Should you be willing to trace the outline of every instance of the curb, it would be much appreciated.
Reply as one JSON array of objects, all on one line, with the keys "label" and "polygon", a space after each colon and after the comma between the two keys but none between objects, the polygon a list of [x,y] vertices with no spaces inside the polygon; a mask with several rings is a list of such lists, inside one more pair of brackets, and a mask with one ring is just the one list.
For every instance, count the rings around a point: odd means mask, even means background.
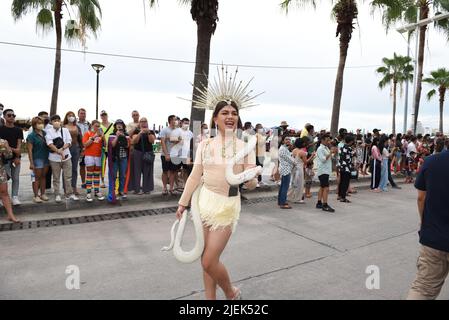
[{"label": "curb", "polygon": [[[68,200],[64,200],[60,203],[55,203],[53,199],[45,203],[37,204],[29,201],[21,204],[21,205],[13,207],[14,213],[19,215],[26,213],[49,213],[64,212],[76,210],[89,210],[103,208],[108,208],[121,207],[125,208],[131,205],[147,203],[160,203],[170,201],[175,201],[179,200],[181,194],[174,196],[169,195],[165,196],[160,192],[159,192],[148,195],[142,195],[140,196],[132,194],[128,195],[128,200],[119,201],[115,204],[111,204],[105,200],[103,201],[94,200],[94,203],[89,203],[84,200],[84,196],[78,201]],[[269,192],[278,190],[278,185],[265,185],[250,191],[244,190],[243,189],[242,194],[253,194],[261,192]],[[371,177],[363,177],[356,180],[358,183],[363,182],[369,182]],[[314,181],[311,187],[318,187],[320,183]],[[335,179],[329,182],[331,186],[335,186]],[[5,209],[1,208],[0,212],[6,215]]]}]

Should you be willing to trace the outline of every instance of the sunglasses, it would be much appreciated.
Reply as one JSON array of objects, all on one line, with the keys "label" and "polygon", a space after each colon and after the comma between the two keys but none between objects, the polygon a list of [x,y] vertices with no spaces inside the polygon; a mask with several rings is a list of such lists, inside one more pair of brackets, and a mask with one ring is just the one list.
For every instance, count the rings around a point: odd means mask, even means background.
[{"label": "sunglasses", "polygon": [[17,116],[14,114],[6,114],[5,117],[10,117],[14,118]]}]

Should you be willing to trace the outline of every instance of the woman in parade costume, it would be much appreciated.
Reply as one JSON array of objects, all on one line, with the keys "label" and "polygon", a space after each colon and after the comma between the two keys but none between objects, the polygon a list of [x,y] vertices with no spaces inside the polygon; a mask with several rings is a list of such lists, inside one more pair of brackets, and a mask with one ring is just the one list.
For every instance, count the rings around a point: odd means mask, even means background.
[{"label": "woman in parade costume", "polygon": [[[125,188],[126,182],[129,178],[130,154],[129,156],[130,144],[130,139],[125,128],[125,123],[121,120],[117,120],[114,124],[114,128],[113,132],[109,138],[108,147],[109,193],[108,191],[108,202],[115,203],[117,199],[116,194],[117,188],[120,199],[126,199],[126,192]],[[117,186],[117,178],[118,180],[118,189]]]},{"label": "woman in parade costume", "polygon": [[[225,178],[226,161],[244,147],[244,142],[236,138],[236,131],[240,120],[237,105],[232,101],[230,105],[224,101],[218,104],[213,115],[213,121],[212,128],[218,128],[218,133],[216,137],[202,142],[198,148],[192,172],[187,181],[185,189],[179,203],[177,213],[178,219],[187,206],[194,191],[203,180],[203,184],[199,198],[199,207],[204,229],[205,246],[201,260],[207,299],[216,299],[216,284],[222,288],[227,298],[231,299],[239,296],[240,292],[238,288],[232,286],[226,267],[218,260],[237,224],[240,211],[240,198],[238,187],[230,186]],[[241,172],[255,165],[255,153],[246,157],[243,164],[234,166],[235,172]],[[254,189],[257,184],[257,178],[245,184],[249,189]],[[228,130],[233,133],[229,136]]]},{"label": "woman in parade costume", "polygon": [[[238,185],[231,185],[228,181],[226,171],[228,163],[233,164],[237,154],[245,149],[245,143],[237,138],[237,129],[242,127],[239,113],[240,109],[251,106],[250,102],[255,96],[251,97],[245,90],[239,90],[241,85],[233,86],[235,79],[227,78],[227,70],[225,78],[224,72],[218,83],[209,83],[209,90],[202,90],[198,102],[194,101],[195,107],[213,109],[211,128],[217,133],[215,137],[201,142],[197,150],[192,172],[188,179],[183,193],[181,197],[176,215],[180,220],[195,191],[199,186],[198,209],[203,227],[204,241],[204,247],[201,258],[206,299],[216,299],[216,293],[217,285],[221,287],[227,299],[241,299],[240,289],[233,286],[228,273],[220,258],[237,224],[240,213],[241,205]],[[255,150],[247,152],[244,158],[233,166],[233,173],[240,173],[256,167]],[[257,176],[253,175],[245,184],[248,189],[254,189],[257,184]]]}]

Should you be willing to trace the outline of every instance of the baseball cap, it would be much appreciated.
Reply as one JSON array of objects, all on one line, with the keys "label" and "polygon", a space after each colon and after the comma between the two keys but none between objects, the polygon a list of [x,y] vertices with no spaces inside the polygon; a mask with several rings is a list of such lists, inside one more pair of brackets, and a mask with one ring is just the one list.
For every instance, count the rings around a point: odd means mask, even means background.
[{"label": "baseball cap", "polygon": [[103,109],[100,113],[100,115],[107,115],[107,112],[104,110]]}]

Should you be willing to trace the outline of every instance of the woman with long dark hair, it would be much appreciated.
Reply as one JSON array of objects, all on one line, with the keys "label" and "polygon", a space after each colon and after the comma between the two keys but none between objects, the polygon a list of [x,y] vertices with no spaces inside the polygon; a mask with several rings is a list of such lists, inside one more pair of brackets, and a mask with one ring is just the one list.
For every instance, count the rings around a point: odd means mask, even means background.
[{"label": "woman with long dark hair", "polygon": [[379,186],[381,175],[381,169],[382,157],[379,150],[379,140],[376,136],[372,141],[371,154],[370,168],[371,172],[371,190],[375,192],[381,192],[381,189],[380,191]]},{"label": "woman with long dark hair", "polygon": [[71,154],[72,170],[71,186],[75,195],[79,195],[77,188],[77,183],[79,162],[80,156],[83,149],[82,136],[81,128],[77,124],[77,120],[74,112],[70,111],[66,113],[64,118],[63,123],[64,128],[67,128],[70,133],[72,139],[72,143],[69,149]]},{"label": "woman with long dark hair", "polygon": [[388,175],[389,171],[389,162],[390,152],[388,151],[389,141],[389,137],[383,134],[380,138],[378,147],[382,158],[381,169],[381,178],[379,184],[379,189],[384,192],[387,192]]},{"label": "woman with long dark hair", "polygon": [[[188,179],[178,207],[177,214],[178,219],[182,218],[182,214],[188,205],[195,190],[200,186],[198,208],[203,225],[204,239],[204,249],[201,260],[206,299],[216,299],[216,293],[217,285],[221,287],[227,299],[240,299],[240,289],[233,286],[228,273],[220,258],[236,226],[240,215],[241,203],[238,186],[233,186],[228,183],[225,173],[228,162],[233,160],[236,155],[245,147],[245,143],[237,138],[237,129],[242,127],[239,112],[239,107],[235,101],[220,101],[215,107],[213,114],[211,128],[218,133],[215,137],[202,141],[198,147],[192,172]],[[234,172],[239,173],[249,168],[255,167],[255,152],[253,151],[244,158],[243,163],[234,164]],[[257,177],[245,183],[247,189],[254,189],[257,184]]]}]

